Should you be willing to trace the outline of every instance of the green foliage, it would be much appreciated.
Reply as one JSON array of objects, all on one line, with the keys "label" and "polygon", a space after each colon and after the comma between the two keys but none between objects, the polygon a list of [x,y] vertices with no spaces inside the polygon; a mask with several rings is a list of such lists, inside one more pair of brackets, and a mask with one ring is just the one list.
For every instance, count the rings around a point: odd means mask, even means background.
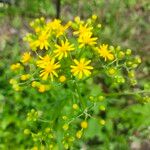
[{"label": "green foliage", "polygon": [[[149,26],[146,18],[149,10],[149,5],[147,1],[129,0],[121,1],[117,0],[101,1],[96,0],[87,2],[87,0],[80,1],[70,0],[62,0],[62,4],[61,17],[67,21],[72,18],[72,16],[80,15],[82,18],[86,18],[92,15],[93,13],[98,14],[98,19],[102,22],[105,27],[102,26],[99,36],[103,42],[111,44],[117,43],[126,48],[130,46],[134,53],[139,54],[142,58],[142,63],[135,73],[131,72],[125,76],[133,77],[134,75],[137,77],[138,81],[137,85],[132,87],[129,89],[127,84],[123,86],[110,86],[110,83],[115,82],[123,82],[123,77],[119,74],[111,79],[108,79],[104,81],[98,78],[94,79],[96,84],[93,85],[91,80],[86,81],[88,86],[81,84],[79,88],[84,93],[91,96],[84,96],[88,103],[92,103],[92,107],[83,112],[81,109],[73,109],[73,104],[77,104],[77,100],[71,101],[69,98],[71,94],[70,88],[74,88],[70,82],[70,86],[67,90],[60,87],[57,88],[50,93],[39,93],[36,89],[32,88],[28,85],[22,92],[15,92],[9,82],[9,81],[14,75],[10,70],[10,65],[20,59],[19,55],[21,50],[24,51],[27,46],[23,44],[19,37],[21,37],[18,32],[27,32],[20,29],[29,30],[24,27],[24,23],[27,24],[24,20],[30,20],[38,16],[54,17],[56,12],[55,9],[55,4],[50,0],[40,1],[42,0],[20,0],[16,5],[10,6],[0,7],[0,23],[5,26],[8,22],[17,31],[13,36],[9,34],[4,37],[6,30],[0,37],[0,108],[0,149],[10,149],[14,150],[38,148],[48,149],[46,146],[49,145],[49,149],[62,149],[63,145],[67,148],[70,145],[75,142],[74,149],[79,149],[85,145],[89,149],[116,150],[114,149],[125,150],[130,149],[130,143],[137,140],[141,142],[145,139],[150,139],[149,128],[150,120],[149,116],[150,112],[149,95],[150,85],[148,81],[149,64],[147,55],[148,51],[148,42],[147,33]],[[92,114],[93,118],[88,117],[88,128],[84,130],[81,134],[83,134],[81,139],[77,139],[76,135],[76,131],[80,130],[80,122],[84,120],[82,113],[87,114],[87,113]],[[136,88],[146,91],[146,94],[140,93],[136,93]],[[138,61],[138,57],[133,64],[129,61],[127,65],[134,65]],[[108,93],[104,94],[102,90],[108,90],[115,93]],[[72,122],[68,128],[65,126],[68,121]],[[129,93],[134,87],[135,93]],[[126,54],[130,54],[130,50],[126,50]],[[106,70],[107,76],[110,70]],[[9,17],[12,22],[7,21]],[[122,89],[128,89],[127,91],[122,91]],[[119,54],[122,58],[122,53]],[[134,80],[131,81],[135,84]],[[50,120],[56,120],[53,122]]]}]

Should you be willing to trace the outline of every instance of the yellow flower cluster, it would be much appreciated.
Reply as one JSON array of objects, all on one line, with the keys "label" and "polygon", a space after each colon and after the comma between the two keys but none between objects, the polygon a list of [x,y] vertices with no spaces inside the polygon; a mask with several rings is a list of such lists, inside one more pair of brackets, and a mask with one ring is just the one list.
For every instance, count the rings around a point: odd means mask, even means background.
[{"label": "yellow flower cluster", "polygon": [[[12,64],[10,69],[14,71],[23,68],[22,74],[19,80],[22,82],[26,80],[32,80],[30,81],[38,80],[42,84],[37,87],[38,91],[42,92],[46,91],[45,84],[49,84],[49,82],[53,81],[64,83],[69,80],[79,79],[77,80],[86,79],[85,77],[89,77],[95,73],[100,72],[99,68],[106,68],[107,75],[111,76],[115,76],[118,72],[113,63],[117,64],[119,60],[124,60],[125,55],[130,56],[131,52],[129,48],[125,54],[118,46],[116,49],[114,47],[107,44],[101,44],[99,36],[100,32],[101,24],[97,23],[97,16],[95,15],[85,21],[81,20],[79,17],[75,17],[73,21],[70,21],[64,25],[62,23],[60,19],[55,19],[47,22],[44,18],[36,19],[30,23],[33,33],[28,33],[24,39],[26,41],[29,43],[29,49],[33,51],[23,53],[23,54],[19,63]],[[124,65],[132,65],[130,61]],[[117,76],[116,80],[120,81]],[[134,67],[138,66],[135,63]]]},{"label": "yellow flower cluster", "polygon": [[[40,72],[39,77],[40,77],[44,80],[48,80],[50,76],[51,81],[54,81],[54,77],[58,77],[60,72],[61,72],[64,67],[64,63],[65,62],[61,61],[67,58],[72,61],[69,68],[72,75],[79,78],[80,79],[85,77],[86,76],[90,76],[93,69],[94,68],[90,65],[91,61],[87,58],[82,56],[78,58],[75,57],[79,55],[79,54],[82,48],[88,46],[92,47],[98,44],[96,41],[97,41],[98,37],[94,37],[93,30],[92,21],[81,21],[79,17],[76,17],[73,22],[70,21],[64,25],[62,25],[61,20],[55,19],[52,21],[46,22],[44,18],[37,19],[30,24],[34,31],[34,33],[29,33],[24,39],[29,42],[29,45],[32,50],[35,51],[38,56],[38,60],[35,60],[37,67],[40,68]],[[21,59],[21,63],[26,63],[30,61],[31,57],[31,53],[24,53]],[[75,30],[73,32],[75,42],[71,41],[71,39],[69,36],[71,30]],[[106,55],[101,55],[99,56],[106,57],[111,57],[106,54],[110,55],[108,50],[108,54],[106,51],[105,53]],[[97,17],[93,15],[91,19],[95,21]],[[45,51],[41,54],[38,50],[48,50],[46,51]],[[64,79],[60,78],[59,82],[64,82],[61,80],[66,80],[66,78]],[[99,51],[97,51],[98,55]]]}]

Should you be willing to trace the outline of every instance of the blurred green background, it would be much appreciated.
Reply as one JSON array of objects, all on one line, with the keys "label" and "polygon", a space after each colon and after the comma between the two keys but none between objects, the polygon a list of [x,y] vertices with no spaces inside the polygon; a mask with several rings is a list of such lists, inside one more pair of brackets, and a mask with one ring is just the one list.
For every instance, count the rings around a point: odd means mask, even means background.
[{"label": "blurred green background", "polygon": [[[5,150],[26,149],[34,144],[30,140],[29,138],[24,136],[23,131],[26,125],[26,121],[23,121],[26,117],[27,112],[34,107],[43,108],[43,104],[39,102],[39,98],[36,94],[28,91],[24,96],[20,93],[15,93],[11,88],[8,82],[12,75],[9,69],[10,64],[16,62],[19,58],[20,53],[27,48],[22,39],[27,32],[30,31],[29,22],[35,18],[43,16],[48,19],[52,19],[56,17],[57,13],[57,0],[12,0],[10,4],[0,2],[0,149]],[[148,90],[150,89],[149,78],[149,70],[150,60],[149,62],[150,46],[149,42],[150,40],[149,31],[150,17],[149,19],[150,9],[150,5],[149,0],[71,0],[61,0],[60,11],[60,17],[64,22],[72,19],[76,16],[80,16],[82,19],[87,18],[94,14],[98,15],[99,22],[102,23],[102,31],[101,36],[104,42],[115,45],[118,44],[125,48],[131,48],[135,55],[139,55],[142,59],[142,63],[137,71],[138,84]],[[113,129],[112,122],[101,131],[102,132],[100,136],[104,142],[100,143],[100,147],[99,147],[89,140],[94,138],[98,128],[94,122],[90,122],[94,129],[89,129],[86,136],[90,149],[115,150],[115,149],[122,150],[131,149],[134,143],[137,145],[140,143],[146,143],[147,149],[150,142],[146,142],[150,137],[150,130],[148,127],[150,124],[150,120],[149,116],[150,112],[150,104],[143,105],[138,103],[132,106],[124,100],[107,112],[107,117],[112,118],[116,124],[116,128]],[[125,104],[128,109],[122,109]],[[131,140],[126,140],[130,138]]]}]

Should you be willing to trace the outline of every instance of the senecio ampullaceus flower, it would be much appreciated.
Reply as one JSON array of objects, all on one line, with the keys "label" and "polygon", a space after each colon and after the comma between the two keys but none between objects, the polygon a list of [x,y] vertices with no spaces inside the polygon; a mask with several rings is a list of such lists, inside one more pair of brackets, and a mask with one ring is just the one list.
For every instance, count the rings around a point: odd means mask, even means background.
[{"label": "senecio ampullaceus flower", "polygon": [[[100,126],[105,126],[107,124],[107,120],[98,116],[96,117],[92,116],[93,108],[97,107],[101,111],[106,111],[106,103],[107,95],[115,95],[115,93],[123,92],[124,87],[126,87],[125,91],[129,90],[136,85],[135,70],[141,62],[140,57],[132,55],[132,49],[124,49],[119,46],[113,46],[106,42],[101,42],[106,40],[104,40],[101,34],[102,29],[101,25],[98,21],[97,16],[94,15],[86,20],[81,20],[80,17],[75,17],[74,20],[64,23],[58,19],[47,21],[43,18],[36,19],[30,23],[31,32],[24,37],[24,41],[28,43],[28,48],[22,54],[19,61],[9,66],[15,76],[9,81],[15,91],[20,93],[30,89],[30,93],[35,92],[43,104],[43,110],[42,114],[39,110],[32,109],[27,115],[27,120],[36,122],[42,120],[41,118],[44,113],[44,109],[48,109],[49,113],[45,122],[48,122],[48,126],[36,132],[29,129],[25,129],[24,134],[31,134],[34,141],[43,140],[48,141],[49,148],[53,149],[57,142],[57,137],[55,133],[55,130],[62,130],[63,133],[61,139],[64,148],[68,149],[76,140],[81,138],[90,125],[88,123],[90,117],[94,118]],[[44,102],[47,98],[49,105],[44,106]],[[58,123],[57,128],[56,127],[56,122]],[[34,101],[34,98],[30,101]]]}]

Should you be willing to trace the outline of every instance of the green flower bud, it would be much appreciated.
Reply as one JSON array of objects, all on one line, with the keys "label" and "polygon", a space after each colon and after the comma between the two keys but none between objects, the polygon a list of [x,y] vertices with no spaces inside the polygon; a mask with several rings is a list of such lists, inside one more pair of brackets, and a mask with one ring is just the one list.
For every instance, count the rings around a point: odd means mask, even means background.
[{"label": "green flower bud", "polygon": [[105,97],[101,95],[101,96],[98,97],[99,102],[100,101],[102,101],[106,98]]},{"label": "green flower bud", "polygon": [[138,56],[136,56],[135,61],[135,63],[140,64],[141,62],[141,58]]},{"label": "green flower bud", "polygon": [[109,46],[109,49],[112,51],[114,51],[115,47],[114,49],[114,46]]},{"label": "green flower bud", "polygon": [[131,55],[132,51],[131,49],[127,49],[126,51],[126,55]]},{"label": "green flower bud", "polygon": [[123,51],[120,51],[118,55],[119,60],[120,59],[124,58],[125,54]]},{"label": "green flower bud", "polygon": [[132,79],[130,80],[131,84],[131,85],[135,86],[137,83],[136,79]]},{"label": "green flower bud", "polygon": [[120,51],[121,49],[120,45],[119,47],[118,45],[116,48],[117,51]]},{"label": "green flower bud", "polygon": [[129,72],[128,75],[130,78],[134,78],[135,76],[135,72],[133,70]]},{"label": "green flower bud", "polygon": [[128,67],[131,67],[133,63],[131,61],[127,61],[126,64]]},{"label": "green flower bud", "polygon": [[25,135],[29,135],[30,134],[30,130],[29,129],[25,129],[24,132]]}]

